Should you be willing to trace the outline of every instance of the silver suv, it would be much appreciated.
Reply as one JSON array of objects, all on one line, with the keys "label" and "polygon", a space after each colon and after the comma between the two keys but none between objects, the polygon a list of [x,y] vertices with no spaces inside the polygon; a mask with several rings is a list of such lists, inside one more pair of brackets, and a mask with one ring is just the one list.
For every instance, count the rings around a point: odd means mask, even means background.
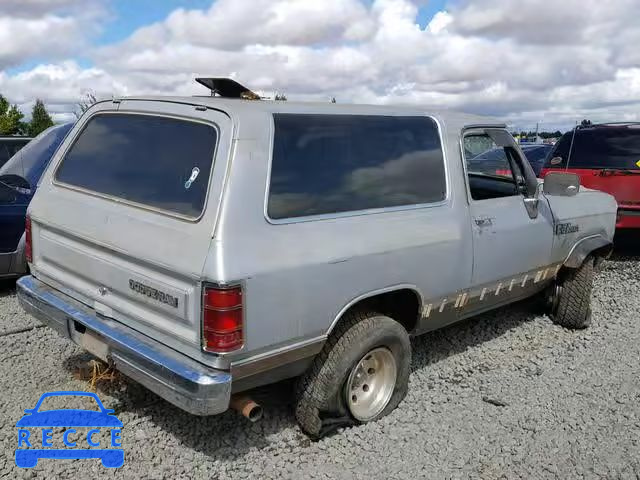
[{"label": "silver suv", "polygon": [[[196,415],[219,414],[233,405],[254,419],[260,410],[238,393],[282,379],[296,377],[296,415],[303,430],[316,438],[339,426],[374,421],[394,410],[407,393],[411,350],[409,338],[545,291],[553,321],[567,327],[584,328],[590,321],[589,302],[594,265],[610,251],[616,218],[616,202],[608,194],[581,188],[577,176],[555,172],[541,184],[504,125],[481,117],[404,107],[298,103],[257,100],[231,81],[210,80],[211,89],[222,96],[182,98],[127,98],[96,104],[82,117],[54,156],[29,211],[27,252],[32,275],[19,280],[18,291],[23,308],[59,332],[172,403]],[[481,153],[498,147],[503,153],[485,164]]]}]

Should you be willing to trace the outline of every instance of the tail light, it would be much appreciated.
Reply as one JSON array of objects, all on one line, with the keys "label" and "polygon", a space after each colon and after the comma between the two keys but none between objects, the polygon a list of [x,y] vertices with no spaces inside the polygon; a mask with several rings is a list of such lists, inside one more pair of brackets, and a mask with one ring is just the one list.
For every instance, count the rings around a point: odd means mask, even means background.
[{"label": "tail light", "polygon": [[242,347],[244,342],[243,333],[243,303],[241,287],[222,288],[209,286],[205,286],[203,290],[203,350],[210,352],[222,353],[233,351]]},{"label": "tail light", "polygon": [[27,263],[32,263],[33,258],[32,241],[32,228],[31,219],[29,215],[27,215],[25,225],[25,255]]}]

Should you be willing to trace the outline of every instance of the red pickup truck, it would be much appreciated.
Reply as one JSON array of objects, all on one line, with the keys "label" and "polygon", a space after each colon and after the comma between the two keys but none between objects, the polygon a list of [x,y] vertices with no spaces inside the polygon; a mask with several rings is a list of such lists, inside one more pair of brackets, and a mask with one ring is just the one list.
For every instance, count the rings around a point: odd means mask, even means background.
[{"label": "red pickup truck", "polygon": [[623,229],[640,229],[640,123],[611,123],[579,127],[563,136],[548,157],[541,173],[542,179],[548,172],[561,170],[579,174],[582,186],[606,192],[614,196],[619,204],[616,228],[619,231]]}]

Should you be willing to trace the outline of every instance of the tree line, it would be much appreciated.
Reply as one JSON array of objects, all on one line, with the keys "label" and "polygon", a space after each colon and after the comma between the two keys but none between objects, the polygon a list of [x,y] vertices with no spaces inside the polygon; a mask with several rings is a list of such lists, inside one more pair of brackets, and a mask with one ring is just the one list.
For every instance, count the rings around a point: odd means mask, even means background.
[{"label": "tree line", "polygon": [[18,108],[16,104],[11,105],[9,101],[4,96],[0,94],[0,135],[26,135],[31,137],[35,137],[48,128],[54,125],[53,120],[47,111],[43,101],[37,98],[32,110],[31,120],[27,122],[23,121],[24,115]]}]

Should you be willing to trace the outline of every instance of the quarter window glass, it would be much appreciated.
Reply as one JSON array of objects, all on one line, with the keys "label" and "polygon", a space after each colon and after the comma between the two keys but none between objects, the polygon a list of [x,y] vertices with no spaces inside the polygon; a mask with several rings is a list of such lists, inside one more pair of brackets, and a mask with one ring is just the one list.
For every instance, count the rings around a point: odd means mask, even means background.
[{"label": "quarter window glass", "polygon": [[434,120],[426,117],[410,117],[347,115],[319,115],[275,114],[275,135],[268,204],[269,218],[278,219],[438,202],[444,200],[446,193],[444,160],[437,126]]},{"label": "quarter window glass", "polygon": [[55,176],[58,181],[92,191],[144,205],[190,217],[197,217],[203,211],[217,138],[216,130],[210,125],[163,117],[127,114],[108,114],[96,116],[90,120],[65,157]]}]

